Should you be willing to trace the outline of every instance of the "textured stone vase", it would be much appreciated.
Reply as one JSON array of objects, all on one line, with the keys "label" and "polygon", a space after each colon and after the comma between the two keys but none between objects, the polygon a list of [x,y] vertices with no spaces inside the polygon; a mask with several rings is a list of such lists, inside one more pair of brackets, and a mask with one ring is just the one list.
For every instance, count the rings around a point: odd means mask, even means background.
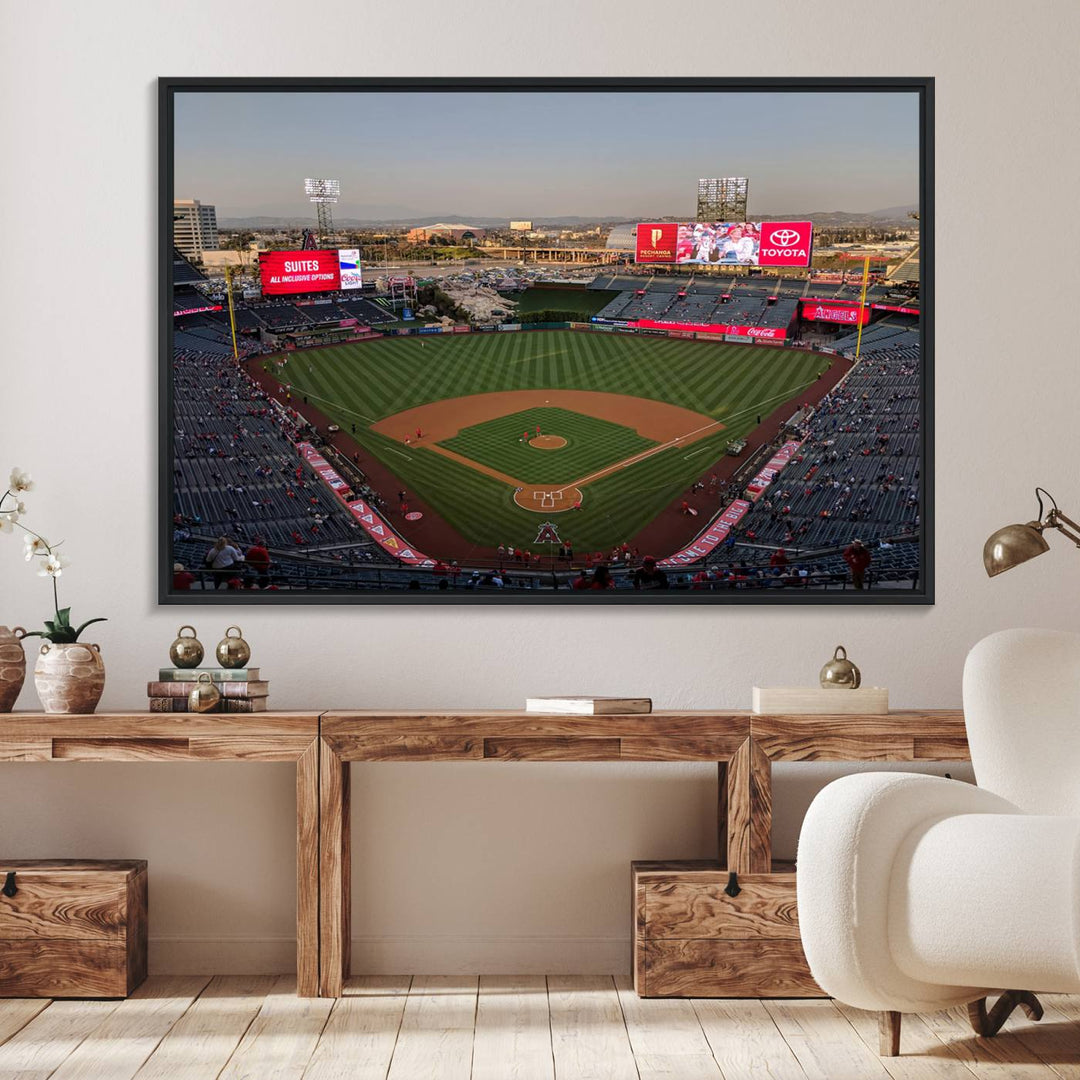
[{"label": "textured stone vase", "polygon": [[56,644],[46,641],[41,646],[34,669],[35,685],[45,713],[64,714],[93,713],[103,692],[105,681],[105,669],[98,644]]},{"label": "textured stone vase", "polygon": [[16,627],[12,630],[5,626],[0,626],[0,713],[7,713],[11,712],[24,682],[26,670],[26,660],[21,638],[25,631],[20,627]]}]

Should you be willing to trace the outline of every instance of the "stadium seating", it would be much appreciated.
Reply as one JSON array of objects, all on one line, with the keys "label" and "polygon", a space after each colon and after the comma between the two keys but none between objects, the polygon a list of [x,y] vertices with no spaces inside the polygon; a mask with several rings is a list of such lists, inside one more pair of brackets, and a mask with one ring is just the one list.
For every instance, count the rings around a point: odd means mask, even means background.
[{"label": "stadium seating", "polygon": [[766,306],[758,322],[761,327],[787,327],[797,315],[799,304],[798,299],[781,298],[774,304]]},{"label": "stadium seating", "polygon": [[174,287],[202,282],[207,280],[204,274],[195,267],[177,248],[173,247],[172,267]]},{"label": "stadium seating", "polygon": [[277,304],[273,305],[264,305],[252,311],[268,329],[282,329],[291,327],[308,326],[312,325],[312,320],[307,317],[302,309],[290,304]]},{"label": "stadium seating", "polygon": [[[830,548],[841,550],[857,537],[869,544],[914,533],[918,523],[921,472],[920,449],[920,371],[918,334],[909,330],[883,327],[867,351],[867,336],[864,332],[862,357],[842,383],[823,399],[808,422],[801,451],[740,523],[730,543],[709,558],[710,566],[739,564],[755,552],[768,552],[782,546],[793,563],[804,552]],[[906,580],[919,569],[916,545],[906,544],[904,556],[874,552],[874,569],[891,571],[897,580]]]},{"label": "stadium seating", "polygon": [[[391,561],[369,539],[348,511],[299,457],[295,448],[298,418],[273,400],[227,355],[190,333],[179,332],[174,350],[174,469],[175,557],[197,572],[209,545],[218,535],[229,535],[243,548],[261,535],[273,553],[275,569],[271,579],[281,587],[288,577],[330,575],[337,566]],[[377,499],[377,494],[363,487],[362,475],[353,469],[358,493]],[[298,558],[297,548],[304,550],[304,559]],[[199,347],[187,347],[193,339]]]},{"label": "stadium seating", "polygon": [[353,317],[365,323],[384,323],[398,320],[396,314],[391,310],[380,303],[365,299],[357,298],[353,299],[339,299],[335,302],[339,308],[348,314],[344,317]]}]

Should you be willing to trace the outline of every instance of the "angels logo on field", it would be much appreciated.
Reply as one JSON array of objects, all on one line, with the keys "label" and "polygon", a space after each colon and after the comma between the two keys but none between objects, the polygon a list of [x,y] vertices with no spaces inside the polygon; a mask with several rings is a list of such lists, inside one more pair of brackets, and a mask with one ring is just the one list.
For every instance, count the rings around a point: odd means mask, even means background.
[{"label": "angels logo on field", "polygon": [[561,540],[558,534],[557,527],[555,524],[549,521],[539,525],[537,534],[534,544],[560,544]]}]

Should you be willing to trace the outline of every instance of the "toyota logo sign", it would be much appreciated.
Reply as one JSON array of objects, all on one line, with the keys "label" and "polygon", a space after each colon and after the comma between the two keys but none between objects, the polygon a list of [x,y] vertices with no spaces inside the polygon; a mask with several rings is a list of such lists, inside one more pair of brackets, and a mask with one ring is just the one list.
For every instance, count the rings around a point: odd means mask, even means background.
[{"label": "toyota logo sign", "polygon": [[789,229],[782,229],[773,232],[771,236],[771,242],[780,247],[790,247],[796,243],[800,237],[797,231]]}]

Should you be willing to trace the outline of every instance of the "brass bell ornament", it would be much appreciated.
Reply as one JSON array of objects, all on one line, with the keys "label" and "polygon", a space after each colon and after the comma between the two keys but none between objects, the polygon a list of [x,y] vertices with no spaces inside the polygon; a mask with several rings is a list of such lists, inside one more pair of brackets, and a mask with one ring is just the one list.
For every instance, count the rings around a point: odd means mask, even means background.
[{"label": "brass bell ornament", "polygon": [[[184,625],[179,628],[177,635],[169,650],[169,655],[174,665],[179,668],[195,668],[202,662],[204,655],[204,647],[197,638],[195,627],[188,625]],[[190,631],[190,635],[185,636],[184,631]]]},{"label": "brass bell ornament", "polygon": [[859,668],[847,658],[846,649],[840,644],[835,650],[833,658],[824,665],[820,673],[820,683],[823,688],[850,689],[858,689],[861,683],[861,674]]},{"label": "brass bell ornament", "polygon": [[[220,666],[224,668],[241,668],[245,666],[250,658],[251,652],[249,645],[243,638],[241,629],[237,626],[229,626],[225,633],[225,637],[217,644],[216,655]],[[231,635],[235,630],[235,636]]]},{"label": "brass bell ornament", "polygon": [[188,712],[201,713],[210,712],[217,708],[221,700],[221,695],[208,672],[201,672],[197,680],[188,695]]}]

